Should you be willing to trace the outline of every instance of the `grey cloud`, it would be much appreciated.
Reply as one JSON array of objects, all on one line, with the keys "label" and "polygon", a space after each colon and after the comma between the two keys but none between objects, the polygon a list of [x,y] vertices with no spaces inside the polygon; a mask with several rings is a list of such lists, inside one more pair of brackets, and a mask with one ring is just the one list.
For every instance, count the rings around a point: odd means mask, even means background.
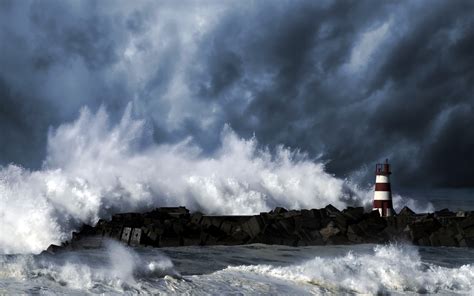
[{"label": "grey cloud", "polygon": [[[35,168],[43,159],[47,128],[75,118],[80,107],[85,105],[95,108],[104,103],[117,117],[132,99],[138,114],[150,118],[157,142],[174,142],[190,135],[209,154],[215,149],[223,126],[227,123],[241,136],[250,137],[255,133],[261,144],[271,147],[281,144],[305,151],[313,158],[322,154],[328,170],[342,177],[354,175],[386,157],[392,158],[400,186],[410,187],[424,184],[433,186],[474,187],[474,174],[468,164],[473,162],[474,138],[472,134],[474,69],[474,29],[473,4],[469,1],[422,1],[418,2],[372,1],[325,1],[235,2],[186,2],[180,5],[163,2],[145,2],[135,5],[125,2],[4,2],[0,14],[0,75],[1,129],[2,163],[15,162]],[[389,26],[381,40],[361,63],[353,65],[354,53],[366,34],[385,25]],[[372,169],[368,169],[361,182],[371,182]]]}]

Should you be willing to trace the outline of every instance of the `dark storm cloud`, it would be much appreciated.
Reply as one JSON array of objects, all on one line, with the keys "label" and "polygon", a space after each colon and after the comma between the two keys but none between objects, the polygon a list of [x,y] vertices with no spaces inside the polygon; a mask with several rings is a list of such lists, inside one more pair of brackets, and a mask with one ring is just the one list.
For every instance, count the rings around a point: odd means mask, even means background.
[{"label": "dark storm cloud", "polygon": [[474,6],[471,1],[420,1],[416,2],[364,1],[331,1],[229,2],[185,2],[178,4],[163,2],[55,2],[2,1],[0,27],[0,93],[1,163],[15,162],[35,168],[43,160],[47,128],[75,118],[81,106],[96,108],[103,103],[118,117],[127,103],[133,101],[137,113],[151,119],[158,142],[176,141],[190,135],[209,153],[216,147],[223,125],[227,123],[240,135],[248,137],[255,133],[260,142],[271,147],[279,143],[308,152],[311,157],[323,156],[329,171],[341,176],[359,175],[364,182],[371,181],[373,163],[388,157],[393,161],[399,185],[474,186],[474,173],[469,164],[474,163],[473,105],[474,65]]}]

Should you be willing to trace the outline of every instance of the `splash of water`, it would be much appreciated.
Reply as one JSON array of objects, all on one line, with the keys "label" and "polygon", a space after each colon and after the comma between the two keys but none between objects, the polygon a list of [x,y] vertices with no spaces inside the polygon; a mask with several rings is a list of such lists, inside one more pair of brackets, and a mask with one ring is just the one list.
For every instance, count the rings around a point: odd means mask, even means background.
[{"label": "splash of water", "polygon": [[221,145],[212,156],[204,156],[201,150],[188,139],[176,144],[155,144],[144,120],[132,119],[130,105],[118,125],[111,125],[107,112],[102,108],[94,114],[84,107],[76,121],[62,125],[48,134],[48,154],[42,170],[30,171],[12,164],[0,169],[0,216],[2,220],[2,235],[0,239],[0,253],[39,252],[52,243],[59,243],[69,238],[70,232],[82,223],[94,224],[101,217],[109,217],[112,213],[128,211],[139,211],[161,206],[182,206],[212,214],[250,214],[269,210],[277,206],[292,208],[314,208],[323,207],[330,203],[341,209],[349,205],[359,205],[370,207],[371,193],[346,180],[339,179],[325,172],[323,164],[308,158],[306,154],[279,146],[273,155],[268,149],[258,147],[256,138],[241,139],[228,127],[224,128],[221,135]]},{"label": "splash of water", "polygon": [[426,263],[423,263],[416,248],[411,246],[388,245],[386,246],[376,246],[373,254],[355,254],[350,252],[345,256],[333,258],[326,258],[318,257],[300,264],[290,266],[280,267],[269,265],[260,265],[229,267],[219,273],[231,273],[258,274],[313,285],[319,288],[321,293],[350,294],[386,294],[392,292],[404,293],[408,292],[423,293],[473,293],[474,273],[474,266],[468,264],[457,268],[449,268]]},{"label": "splash of water", "polygon": [[146,259],[139,255],[132,249],[114,241],[106,241],[104,250],[97,250],[100,260],[94,260],[94,256],[79,256],[74,253],[66,253],[61,256],[50,256],[44,257],[29,255],[19,255],[11,257],[0,256],[0,280],[10,279],[24,281],[30,285],[45,285],[57,288],[64,287],[69,291],[76,290],[98,292],[122,292],[139,287],[137,280],[147,278],[161,278],[165,276],[182,277],[176,270],[170,258],[156,251],[152,260]]}]

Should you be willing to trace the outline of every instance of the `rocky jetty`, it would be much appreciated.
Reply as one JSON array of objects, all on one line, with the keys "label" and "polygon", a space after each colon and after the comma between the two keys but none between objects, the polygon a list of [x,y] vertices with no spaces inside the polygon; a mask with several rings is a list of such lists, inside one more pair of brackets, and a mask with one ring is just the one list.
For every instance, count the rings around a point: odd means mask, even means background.
[{"label": "rocky jetty", "polygon": [[321,209],[301,210],[287,210],[283,208],[277,208],[267,213],[245,216],[212,216],[196,212],[191,214],[185,207],[172,207],[158,208],[150,212],[142,213],[124,213],[113,215],[111,220],[101,220],[93,227],[85,224],[79,232],[73,234],[72,239],[61,246],[51,245],[47,251],[52,253],[64,249],[91,248],[100,246],[105,239],[115,239],[131,246],[169,247],[199,245],[236,245],[257,243],[296,246],[374,243],[383,243],[397,241],[409,242],[416,245],[429,246],[474,247],[474,212],[452,212],[447,209],[427,214],[417,214],[405,206],[397,215],[390,217],[380,217],[378,211],[366,213],[362,207],[350,207],[341,211],[331,205]]}]

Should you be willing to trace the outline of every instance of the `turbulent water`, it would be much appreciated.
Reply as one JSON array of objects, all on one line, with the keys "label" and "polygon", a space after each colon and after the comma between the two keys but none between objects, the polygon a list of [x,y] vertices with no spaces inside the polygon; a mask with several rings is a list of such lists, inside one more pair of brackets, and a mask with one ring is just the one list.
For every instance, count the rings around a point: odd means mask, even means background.
[{"label": "turbulent water", "polygon": [[107,242],[103,248],[69,252],[56,255],[1,255],[0,260],[0,294],[83,294],[88,293],[125,294],[189,294],[193,295],[252,294],[290,294],[294,295],[319,294],[386,294],[427,293],[472,295],[474,291],[474,250],[458,248],[428,248],[400,245],[319,246],[298,248],[279,246],[251,245],[247,246],[187,247],[162,249],[142,248],[131,249],[114,242]]}]

